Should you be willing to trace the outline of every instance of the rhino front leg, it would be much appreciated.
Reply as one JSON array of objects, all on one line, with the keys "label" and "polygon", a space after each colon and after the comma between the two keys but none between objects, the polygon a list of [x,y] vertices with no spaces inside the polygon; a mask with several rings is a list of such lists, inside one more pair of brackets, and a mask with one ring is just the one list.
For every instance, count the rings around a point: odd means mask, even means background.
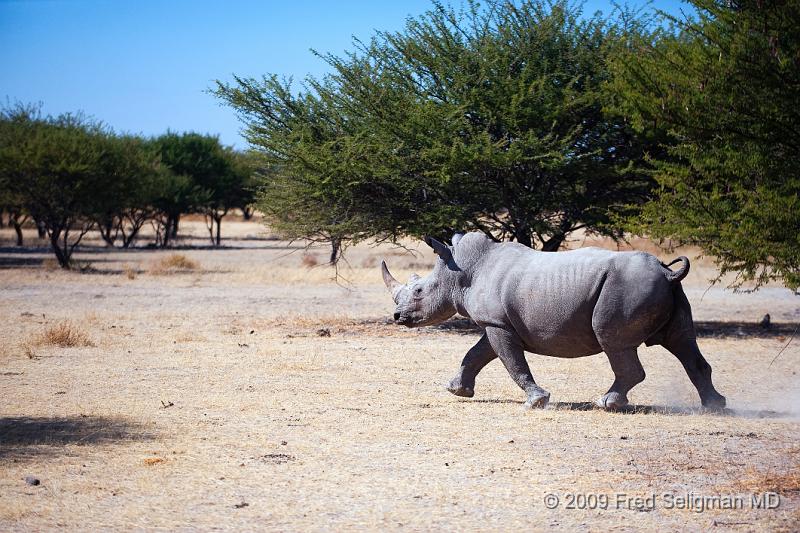
[{"label": "rhino front leg", "polygon": [[486,334],[484,333],[476,344],[468,351],[463,360],[458,373],[448,384],[447,390],[458,396],[465,397],[470,397],[474,396],[475,379],[478,374],[486,365],[497,357],[496,353],[489,342]]},{"label": "rhino front leg", "polygon": [[522,343],[516,334],[500,328],[492,327],[486,329],[487,338],[492,348],[502,362],[512,378],[525,392],[527,396],[525,407],[529,409],[545,407],[549,400],[550,394],[535,383],[528,364],[525,358]]},{"label": "rhino front leg", "polygon": [[634,349],[618,350],[607,350],[606,353],[615,376],[615,380],[607,393],[596,402],[598,406],[602,407],[609,410],[616,410],[625,407],[628,403],[627,393],[636,385],[645,379],[645,372],[642,366],[635,348]]}]

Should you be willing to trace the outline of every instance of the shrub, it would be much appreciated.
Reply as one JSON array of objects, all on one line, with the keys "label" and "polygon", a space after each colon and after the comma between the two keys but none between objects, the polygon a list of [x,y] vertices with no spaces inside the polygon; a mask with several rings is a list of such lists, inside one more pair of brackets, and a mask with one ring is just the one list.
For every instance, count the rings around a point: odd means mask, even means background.
[{"label": "shrub", "polygon": [[86,331],[76,324],[67,320],[65,320],[49,326],[29,340],[21,344],[21,348],[23,352],[28,358],[32,359],[36,358],[36,348],[44,346],[71,347],[91,347],[96,346]]},{"label": "shrub", "polygon": [[66,320],[47,327],[41,334],[37,340],[39,346],[78,347],[86,347],[95,346],[85,331],[77,325]]},{"label": "shrub", "polygon": [[166,274],[184,271],[193,271],[201,269],[199,263],[182,254],[171,254],[156,262],[151,269],[151,274]]}]

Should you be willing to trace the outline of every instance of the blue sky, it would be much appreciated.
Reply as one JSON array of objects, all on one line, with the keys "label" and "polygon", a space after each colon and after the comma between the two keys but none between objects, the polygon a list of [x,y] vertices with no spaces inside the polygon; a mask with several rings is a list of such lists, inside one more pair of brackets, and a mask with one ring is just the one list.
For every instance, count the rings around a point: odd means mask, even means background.
[{"label": "blue sky", "polygon": [[[117,0],[0,0],[0,98],[4,101],[42,102],[46,113],[83,111],[120,131],[156,135],[168,129],[218,134],[224,143],[245,148],[234,113],[205,92],[215,79],[230,80],[232,74],[251,76],[274,73],[301,80],[307,75],[321,76],[327,65],[308,50],[338,53],[351,49],[352,35],[366,40],[377,30],[400,30],[407,16],[417,16],[431,7],[431,0],[374,1],[270,0],[189,1]],[[583,10],[610,12],[611,2],[607,0],[588,0]],[[681,1],[654,1],[657,8],[676,13],[681,7]],[[631,1],[634,6],[644,1]]]}]

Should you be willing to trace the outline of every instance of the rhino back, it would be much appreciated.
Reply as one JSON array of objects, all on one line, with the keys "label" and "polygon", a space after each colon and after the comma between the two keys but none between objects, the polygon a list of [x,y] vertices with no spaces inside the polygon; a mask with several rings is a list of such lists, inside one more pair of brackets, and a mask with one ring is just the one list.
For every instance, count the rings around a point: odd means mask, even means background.
[{"label": "rhino back", "polygon": [[[610,275],[620,287],[605,288],[606,293],[619,291],[619,295],[604,296],[604,300],[624,299],[626,273],[629,269],[637,273],[643,268],[649,271],[646,278],[655,280],[658,275],[666,283],[665,277],[652,267],[659,265],[658,260],[648,254],[616,252],[595,248],[588,248],[563,252],[538,252],[517,244],[504,244],[491,247],[474,276],[467,307],[475,321],[486,326],[490,325],[514,329],[529,352],[562,357],[576,357],[594,354],[603,351],[593,328],[593,315],[599,298]],[[631,262],[642,264],[630,267]]]}]

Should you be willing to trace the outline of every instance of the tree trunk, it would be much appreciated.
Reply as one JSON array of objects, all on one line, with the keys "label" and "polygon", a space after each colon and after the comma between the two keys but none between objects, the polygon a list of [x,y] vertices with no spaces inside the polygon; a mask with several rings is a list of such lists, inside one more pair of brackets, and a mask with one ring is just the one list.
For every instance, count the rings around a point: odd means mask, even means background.
[{"label": "tree trunk", "polygon": [[38,234],[38,238],[41,239],[45,239],[47,235],[45,224],[40,221],[35,220],[35,223],[37,228]]},{"label": "tree trunk", "polygon": [[522,230],[515,233],[515,237],[518,243],[522,244],[530,248],[532,247],[532,240],[530,232]]},{"label": "tree trunk", "polygon": [[16,235],[16,246],[23,246],[23,235],[22,228],[23,224],[27,221],[28,215],[23,215],[18,211],[13,209],[8,212],[8,225],[13,227],[15,231]]},{"label": "tree trunk", "polygon": [[248,221],[252,218],[253,212],[252,208],[246,207],[242,209],[243,213],[243,220]]},{"label": "tree trunk", "polygon": [[171,221],[171,217],[167,216],[162,223],[158,223],[159,229],[157,232],[161,238],[161,242],[160,244],[161,248],[167,248],[169,244],[171,230],[172,226]]},{"label": "tree trunk", "polygon": [[23,239],[22,224],[18,222],[16,218],[10,220],[14,227],[16,234],[16,245],[20,247],[23,246]]},{"label": "tree trunk", "polygon": [[108,247],[114,247],[116,238],[116,235],[112,236],[113,228],[114,225],[112,221],[107,221],[102,224],[98,224],[98,228],[102,238],[105,242]]},{"label": "tree trunk", "polygon": [[131,226],[130,233],[126,234],[123,226],[122,237],[122,247],[127,250],[134,241],[138,238],[138,234],[141,229],[146,221],[141,219],[131,218]]},{"label": "tree trunk", "polygon": [[171,222],[171,227],[170,229],[172,238],[177,238],[178,234],[179,224],[181,215],[179,214],[175,214]]},{"label": "tree trunk", "polygon": [[69,248],[66,244],[66,235],[65,238],[65,246],[63,250],[60,245],[59,238],[62,232],[53,230],[50,235],[51,246],[62,269],[69,269],[70,265],[70,253]]},{"label": "tree trunk", "polygon": [[341,238],[331,238],[331,252],[329,262],[332,265],[336,265],[340,257],[341,243]]},{"label": "tree trunk", "polygon": [[161,247],[166,249],[169,245],[170,239],[170,233],[169,228],[165,225],[163,233]]},{"label": "tree trunk", "polygon": [[558,251],[561,246],[566,238],[566,234],[556,234],[542,244],[542,251],[550,252],[554,252]]},{"label": "tree trunk", "polygon": [[216,223],[216,229],[215,246],[219,247],[221,243],[221,224],[222,216],[217,216],[215,215],[214,219]]}]

